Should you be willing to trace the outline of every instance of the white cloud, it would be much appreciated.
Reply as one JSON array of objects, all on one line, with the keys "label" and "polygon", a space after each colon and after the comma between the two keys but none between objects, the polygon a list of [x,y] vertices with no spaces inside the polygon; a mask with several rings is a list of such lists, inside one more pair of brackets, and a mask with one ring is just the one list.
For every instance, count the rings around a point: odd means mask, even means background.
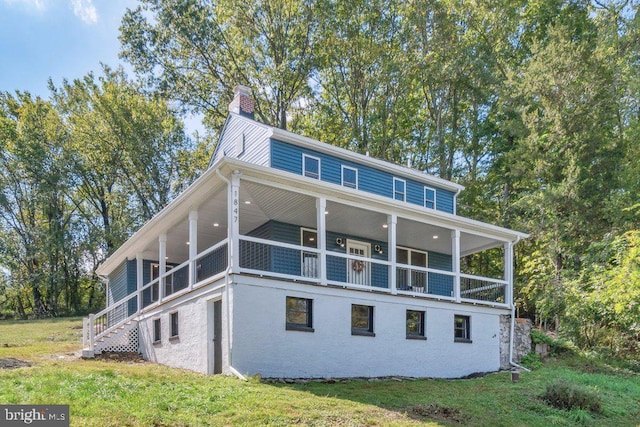
[{"label": "white cloud", "polygon": [[46,7],[46,1],[44,0],[3,0],[4,3],[9,4],[21,4],[27,7],[29,7],[37,10],[40,11],[44,10]]},{"label": "white cloud", "polygon": [[[94,24],[98,21],[98,16],[97,11],[91,0],[71,0],[71,4],[75,15],[87,24]],[[41,0],[30,0],[38,2]]]}]

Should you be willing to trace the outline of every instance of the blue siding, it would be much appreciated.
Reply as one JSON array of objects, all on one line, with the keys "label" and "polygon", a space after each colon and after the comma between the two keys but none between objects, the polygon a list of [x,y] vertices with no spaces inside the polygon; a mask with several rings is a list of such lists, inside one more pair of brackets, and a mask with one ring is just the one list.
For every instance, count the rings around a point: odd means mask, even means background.
[{"label": "blue siding", "polygon": [[[316,151],[310,150],[276,140],[271,140],[271,167],[302,175],[302,155],[307,154],[319,158],[321,163],[320,168],[320,180],[334,184],[341,185],[341,165],[353,167],[358,170],[358,189],[367,192],[391,198],[393,194],[393,181],[394,175],[371,167],[327,155]],[[424,183],[398,176],[406,181],[406,202],[424,207]],[[444,212],[453,213],[454,192],[435,187],[437,192],[436,209]]]},{"label": "blue siding", "polygon": [[[127,260],[127,275],[128,289],[127,295],[129,295],[136,292],[137,288],[137,264],[136,260]],[[137,297],[131,299],[128,303],[128,315],[130,316],[134,314],[137,309]]]},{"label": "blue siding", "polygon": [[[126,260],[115,269],[109,276],[109,290],[112,302],[115,303],[123,299],[136,291],[137,287],[136,278],[136,260]],[[137,300],[134,298],[127,303],[128,315],[132,315],[137,310]]]},{"label": "blue siding", "polygon": [[[429,272],[428,275],[428,285],[429,293],[444,296],[453,296],[453,278],[452,276]],[[433,252],[429,252],[428,259],[428,267],[448,271],[452,271],[452,260],[451,255],[444,254]]]},{"label": "blue siding", "polygon": [[[241,266],[251,268],[293,275],[300,275],[302,269],[300,251],[286,248],[272,247],[268,248],[263,245],[249,242],[241,242]],[[372,258],[382,260],[387,260],[387,246],[385,242],[375,241],[365,238],[327,231],[328,248],[327,267],[327,280],[346,282],[347,274],[346,268],[347,263],[344,258],[330,257],[331,252],[346,253],[346,249],[336,246],[332,247],[330,242],[335,242],[336,238],[349,239],[370,243],[372,248],[377,244],[381,246],[383,253],[379,254],[374,251]],[[300,245],[300,226],[273,221],[269,221],[250,232],[248,235],[290,244]],[[372,264],[371,280],[372,286],[388,288],[388,266]]]},{"label": "blue siding", "polygon": [[454,213],[454,199],[455,193],[444,189],[436,188],[436,210],[437,210],[449,213]]},{"label": "blue siding", "polygon": [[127,293],[128,286],[127,281],[128,277],[127,274],[127,262],[125,261],[116,268],[109,276],[109,289],[111,300],[113,303],[117,302],[126,297]]}]

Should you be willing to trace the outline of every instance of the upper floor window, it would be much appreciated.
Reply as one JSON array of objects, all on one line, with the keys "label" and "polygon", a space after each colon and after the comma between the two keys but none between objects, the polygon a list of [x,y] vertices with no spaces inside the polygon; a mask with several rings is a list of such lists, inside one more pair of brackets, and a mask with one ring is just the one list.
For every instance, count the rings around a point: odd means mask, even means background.
[{"label": "upper floor window", "polygon": [[426,208],[435,209],[436,205],[436,190],[432,188],[428,187],[424,187],[424,205]]},{"label": "upper floor window", "polygon": [[319,158],[303,154],[303,175],[315,179],[320,179],[320,160]]},{"label": "upper floor window", "polygon": [[293,330],[313,332],[312,319],[312,299],[292,297],[286,296],[286,330]]},{"label": "upper floor window", "polygon": [[393,196],[395,200],[406,201],[406,181],[398,178],[394,178],[393,181]]},{"label": "upper floor window", "polygon": [[357,189],[358,187],[357,182],[358,174],[358,170],[355,168],[347,166],[342,166],[342,185],[346,187]]}]

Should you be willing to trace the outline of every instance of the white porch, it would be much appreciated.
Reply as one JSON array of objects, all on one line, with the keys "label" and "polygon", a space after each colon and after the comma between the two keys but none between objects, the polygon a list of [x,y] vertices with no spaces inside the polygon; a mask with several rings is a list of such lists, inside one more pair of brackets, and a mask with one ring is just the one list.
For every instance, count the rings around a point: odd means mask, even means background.
[{"label": "white porch", "polygon": [[[137,290],[86,320],[85,345],[94,350],[96,341],[127,320],[228,275],[238,274],[267,277],[314,286],[326,286],[467,304],[484,305],[507,309],[512,308],[513,245],[520,237],[519,233],[475,221],[334,185],[229,159],[223,159],[145,226],[106,261],[99,273],[107,275],[118,265],[127,259],[136,261]],[[492,278],[463,269],[463,257],[489,250],[501,259],[499,271]],[[269,234],[266,224],[273,224]]]}]

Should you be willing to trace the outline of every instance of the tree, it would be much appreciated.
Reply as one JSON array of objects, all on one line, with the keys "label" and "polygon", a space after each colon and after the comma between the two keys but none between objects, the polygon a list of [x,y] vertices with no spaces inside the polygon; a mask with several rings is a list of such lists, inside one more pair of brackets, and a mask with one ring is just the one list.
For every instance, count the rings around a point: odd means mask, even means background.
[{"label": "tree", "polygon": [[[69,130],[69,139],[65,147],[71,163],[75,189],[71,197],[79,211],[91,226],[91,231],[101,230],[94,240],[105,256],[110,254],[138,227],[165,206],[187,183],[194,171],[188,171],[188,177],[183,177],[184,153],[193,150],[177,117],[165,101],[152,95],[143,95],[136,85],[128,80],[122,71],[105,68],[104,75],[96,79],[91,73],[83,79],[64,83],[60,89],[51,86],[56,107],[62,112],[64,122]],[[195,170],[203,170],[206,164],[199,158]]]},{"label": "tree", "polygon": [[295,102],[309,93],[308,78],[313,67],[318,8],[316,1],[288,0],[240,2],[236,0],[223,0],[218,2],[166,0],[144,0],[143,5],[126,13],[121,28],[122,56],[130,62],[138,73],[146,76],[150,86],[181,102],[183,106],[206,114],[207,123],[218,129],[227,114],[226,107],[231,99],[233,87],[238,83],[251,87],[256,103],[257,117],[264,122],[286,130],[289,111]]}]

